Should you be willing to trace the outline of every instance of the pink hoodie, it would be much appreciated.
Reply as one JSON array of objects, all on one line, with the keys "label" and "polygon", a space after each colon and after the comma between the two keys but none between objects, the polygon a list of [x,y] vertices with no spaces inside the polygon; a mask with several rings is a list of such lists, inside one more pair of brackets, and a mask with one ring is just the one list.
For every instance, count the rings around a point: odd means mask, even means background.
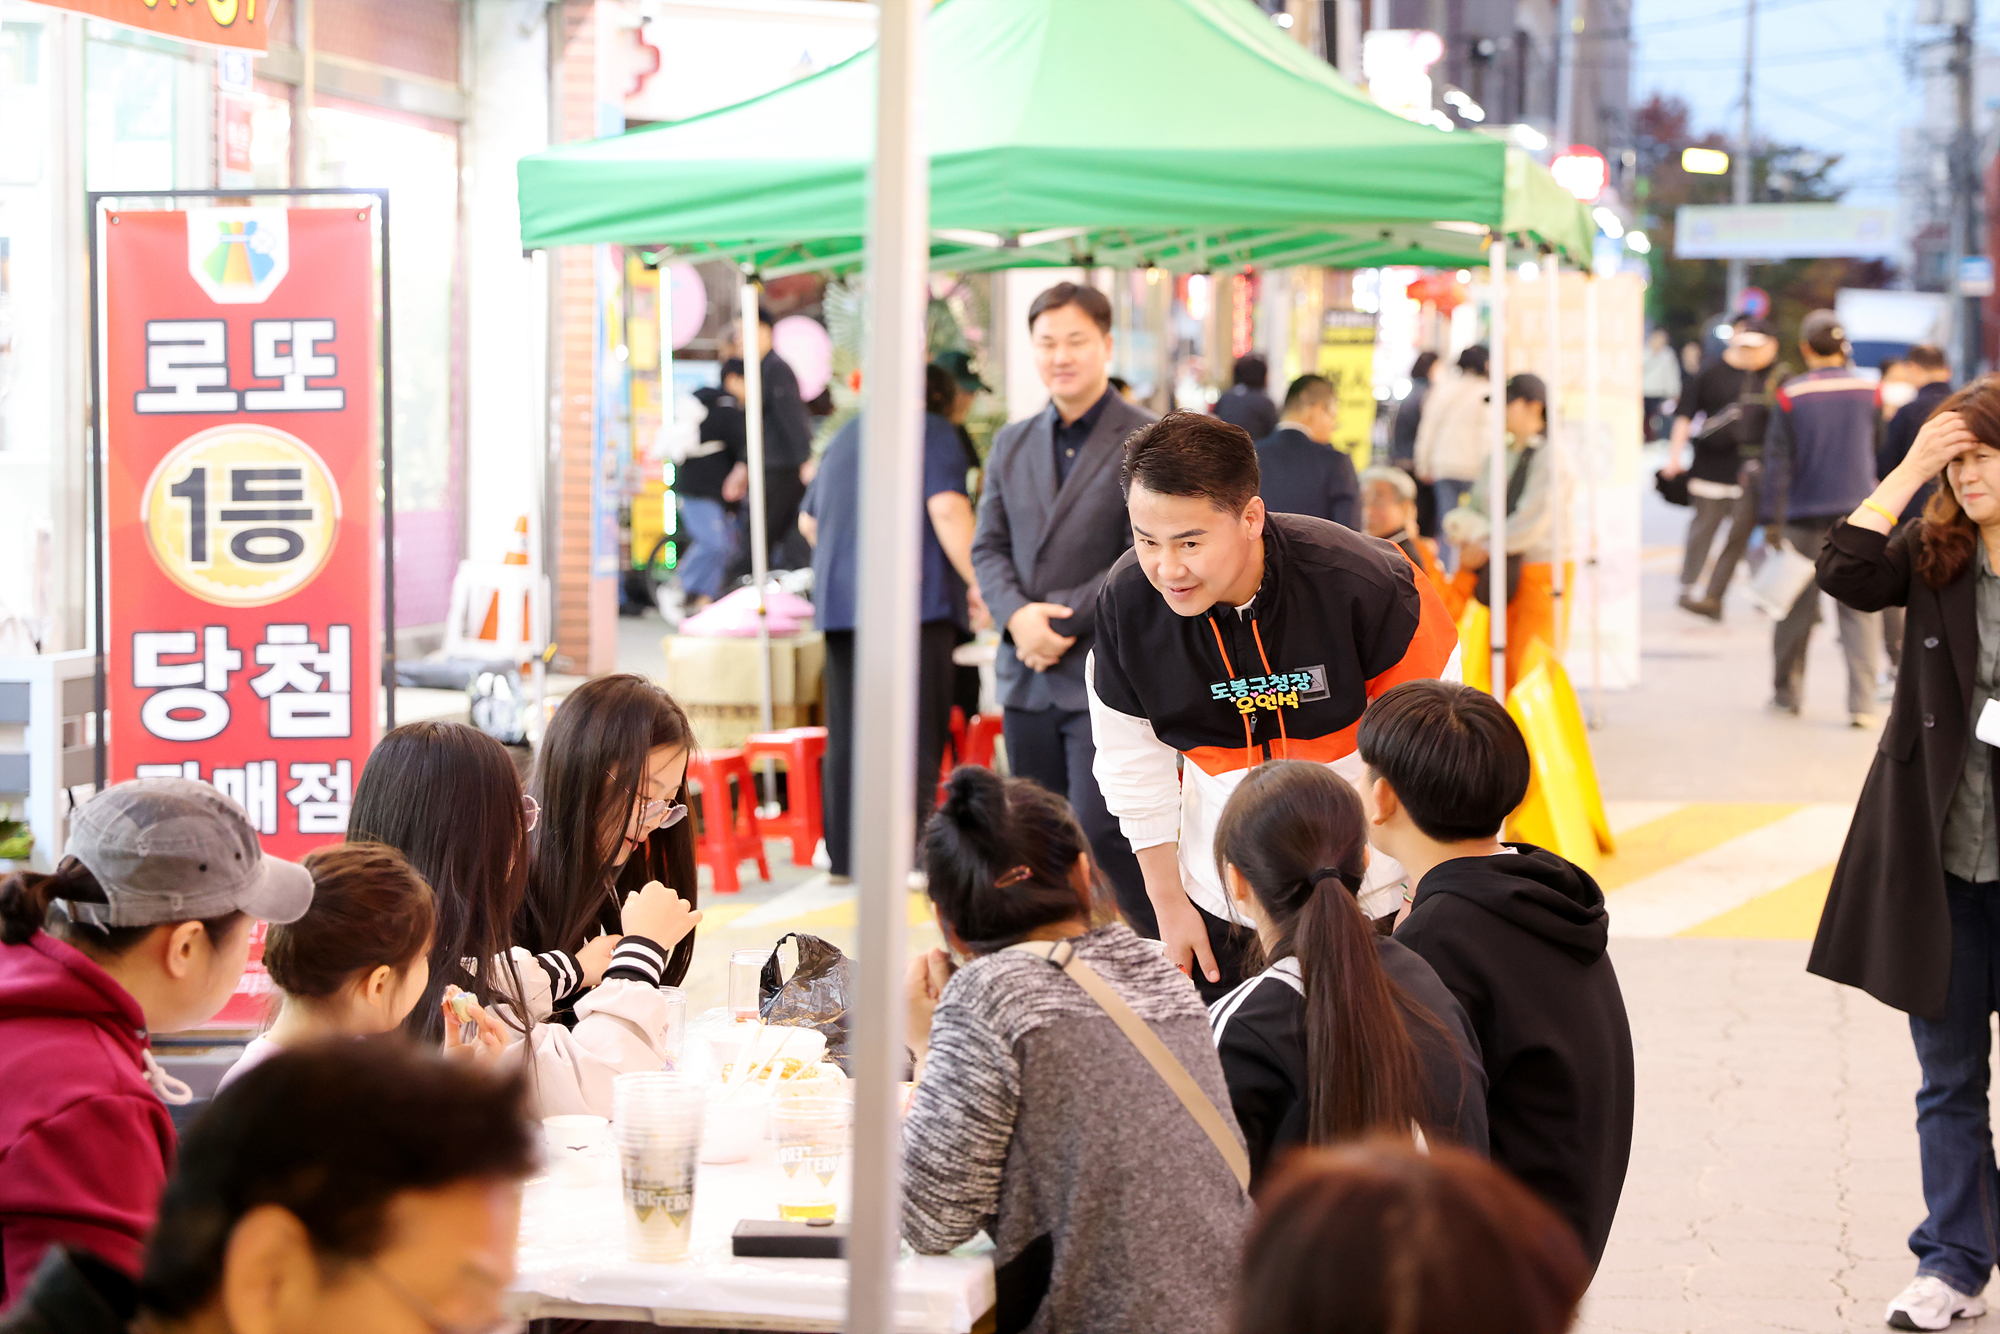
[{"label": "pink hoodie", "polygon": [[48,1246],[57,1242],[84,1249],[135,1275],[175,1150],[176,1135],[166,1107],[148,1079],[148,1041],[143,1014],[134,998],[87,956],[44,931],[22,944],[0,946],[0,1149],[0,1309],[24,1290]]}]

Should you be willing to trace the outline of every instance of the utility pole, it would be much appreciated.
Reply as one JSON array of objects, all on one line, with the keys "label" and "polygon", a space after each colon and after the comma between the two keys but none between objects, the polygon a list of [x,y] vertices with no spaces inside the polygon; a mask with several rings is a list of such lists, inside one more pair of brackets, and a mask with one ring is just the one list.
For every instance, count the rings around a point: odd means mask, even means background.
[{"label": "utility pole", "polygon": [[1557,88],[1554,121],[1554,145],[1552,151],[1561,152],[1577,142],[1575,130],[1576,20],[1577,0],[1561,0],[1558,9],[1555,53],[1557,64]]},{"label": "utility pole", "polygon": [[1352,83],[1359,84],[1363,76],[1361,56],[1361,35],[1362,29],[1361,0],[1336,0],[1335,13],[1334,52],[1336,65],[1340,73]]},{"label": "utility pole", "polygon": [[[1741,124],[1733,176],[1733,201],[1738,207],[1750,203],[1752,160],[1752,100],[1757,11],[1757,0],[1748,0],[1744,61],[1741,94]],[[1727,309],[1732,314],[1740,309],[1743,291],[1747,285],[1747,262],[1740,257],[1728,260],[1727,291]]]},{"label": "utility pole", "polygon": [[[1978,228],[1979,181],[1977,163],[1977,141],[1973,118],[1973,37],[1977,0],[1961,0],[1949,6],[1952,32],[1948,69],[1955,84],[1956,121],[1950,156],[1950,175],[1953,196],[1950,220],[1950,269],[1948,280],[1954,293],[1959,293],[1964,259],[1982,253]],[[1979,372],[1983,356],[1983,323],[1982,296],[1960,294],[1958,369],[1962,383],[1969,383]]]}]

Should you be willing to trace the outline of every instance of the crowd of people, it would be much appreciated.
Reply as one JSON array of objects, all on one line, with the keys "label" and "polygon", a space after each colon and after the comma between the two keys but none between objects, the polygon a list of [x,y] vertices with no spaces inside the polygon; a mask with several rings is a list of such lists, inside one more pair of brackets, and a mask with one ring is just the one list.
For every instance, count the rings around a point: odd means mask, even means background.
[{"label": "crowd of people", "polygon": [[[1417,531],[1417,481],[1401,469],[1325,470],[1332,387],[1315,375],[1293,383],[1264,438],[1209,413],[1153,417],[1110,386],[1111,311],[1095,289],[1060,283],[1036,300],[1027,319],[1050,407],[1000,432],[973,512],[953,409],[970,367],[938,367],[927,392],[920,710],[949,701],[948,649],[974,607],[993,616],[1010,775],[960,766],[922,823],[919,863],[945,946],[911,960],[905,985],[915,1086],[904,1123],[904,1237],[925,1254],[990,1235],[1002,1330],[1565,1330],[1608,1237],[1632,1144],[1634,1061],[1599,887],[1574,864],[1500,835],[1531,774],[1523,735],[1494,697],[1459,684],[1452,597],[1473,597],[1490,505],[1507,504],[1527,540],[1508,549],[1524,586],[1538,563],[1533,514],[1548,505],[1543,390],[1530,376],[1507,384],[1516,459],[1504,501],[1475,484],[1449,496],[1458,557],[1449,576]],[[178,778],[123,782],[83,805],[54,874],[14,874],[0,888],[0,1150],[0,1329],[297,1329],[490,1327],[511,1273],[519,1182],[534,1168],[524,1121],[570,1112],[610,1116],[616,1076],[667,1066],[667,995],[699,947],[688,716],[658,684],[616,674],[584,683],[556,708],[524,786],[500,744],[461,723],[411,723],[382,737],[358,781],[347,839],[292,865],[264,855],[244,813],[210,786]],[[178,1150],[168,1105],[189,1096],[151,1057],[148,1036],[200,1026],[237,987],[253,920],[264,922],[275,1010]],[[825,450],[804,507],[825,630],[852,640],[857,426]],[[1350,522],[1278,508],[1270,474],[1315,468]],[[838,759],[827,774],[829,848],[854,835]]]}]

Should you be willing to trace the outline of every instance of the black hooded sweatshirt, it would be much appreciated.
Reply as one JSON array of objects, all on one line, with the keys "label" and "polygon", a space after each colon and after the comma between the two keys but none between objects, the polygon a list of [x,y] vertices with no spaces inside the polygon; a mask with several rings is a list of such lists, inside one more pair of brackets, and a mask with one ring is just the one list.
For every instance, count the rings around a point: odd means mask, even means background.
[{"label": "black hooded sweatshirt", "polygon": [[1394,937],[1426,960],[1464,1008],[1485,1058],[1491,1155],[1576,1227],[1594,1267],[1603,1254],[1624,1182],[1631,1149],[1634,1109],[1634,1061],[1630,1029],[1616,973],[1606,951],[1608,920],[1604,894],[1589,874],[1551,852],[1520,843],[1511,855],[1460,858],[1440,864],[1421,879],[1409,915]]}]

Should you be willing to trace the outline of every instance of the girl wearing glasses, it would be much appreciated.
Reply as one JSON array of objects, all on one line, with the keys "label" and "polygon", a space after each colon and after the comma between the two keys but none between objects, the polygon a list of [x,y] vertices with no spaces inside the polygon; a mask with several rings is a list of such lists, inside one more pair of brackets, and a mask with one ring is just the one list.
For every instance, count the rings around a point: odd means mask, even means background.
[{"label": "girl wearing glasses", "polygon": [[397,846],[434,889],[437,920],[429,988],[405,1026],[413,1036],[462,1050],[459,1022],[446,1013],[445,988],[453,984],[485,1004],[470,1007],[479,1050],[491,1056],[525,1043],[541,1115],[580,1112],[609,1115],[611,1077],[624,1071],[661,1069],[667,1011],[657,961],[667,958],[700,918],[686,901],[659,884],[648,885],[626,899],[608,932],[534,954],[514,942],[528,881],[532,833],[542,826],[539,803],[523,794],[512,760],[499,742],[464,724],[424,722],[395,729],[373,751],[355,795],[349,838]]}]

